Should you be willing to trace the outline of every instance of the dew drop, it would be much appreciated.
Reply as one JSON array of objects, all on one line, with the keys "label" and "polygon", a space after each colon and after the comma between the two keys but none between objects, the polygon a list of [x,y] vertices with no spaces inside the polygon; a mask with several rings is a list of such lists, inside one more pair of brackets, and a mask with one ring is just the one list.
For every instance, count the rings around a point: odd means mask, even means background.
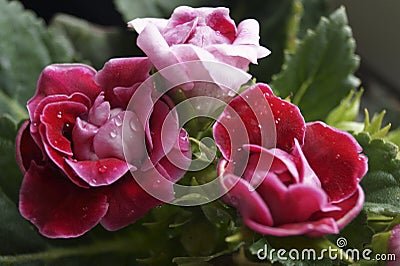
[{"label": "dew drop", "polygon": [[156,181],[157,184],[160,184],[161,182],[158,178]]},{"label": "dew drop", "polygon": [[57,118],[61,119],[62,117],[62,113],[60,110],[57,114]]},{"label": "dew drop", "polygon": [[287,104],[283,102],[282,101],[281,105],[284,106]]},{"label": "dew drop", "polygon": [[233,97],[237,94],[232,90],[230,90],[229,89],[228,96]]},{"label": "dew drop", "polygon": [[36,123],[35,121],[33,124],[34,127],[37,127],[38,125],[37,121]]},{"label": "dew drop", "polygon": [[342,156],[340,154],[336,154],[335,158],[338,159]]},{"label": "dew drop", "polygon": [[118,127],[120,127],[121,126],[123,122],[121,117],[122,116],[118,115],[114,118],[115,125]]},{"label": "dew drop", "polygon": [[[98,169],[99,172],[101,173],[105,173],[107,170],[107,166],[103,165],[104,166],[100,166]],[[93,178],[92,181],[95,181]]]},{"label": "dew drop", "polygon": [[[92,184],[96,184],[97,182],[97,180],[95,179],[91,179]],[[100,167],[99,170],[100,172]]]},{"label": "dew drop", "polygon": [[114,130],[113,129],[110,133],[110,137],[113,138],[115,138],[117,135],[116,131]]},{"label": "dew drop", "polygon": [[136,131],[138,130],[137,126],[136,121],[135,119],[131,119],[129,123],[130,128],[132,131]]},{"label": "dew drop", "polygon": [[262,126],[261,124],[260,124],[258,124],[258,128],[260,128],[261,130]]},{"label": "dew drop", "polygon": [[81,209],[86,212],[88,209],[88,207],[86,206]]},{"label": "dew drop", "polygon": [[243,150],[244,149],[240,147],[236,149],[238,150],[237,151],[239,152]]}]

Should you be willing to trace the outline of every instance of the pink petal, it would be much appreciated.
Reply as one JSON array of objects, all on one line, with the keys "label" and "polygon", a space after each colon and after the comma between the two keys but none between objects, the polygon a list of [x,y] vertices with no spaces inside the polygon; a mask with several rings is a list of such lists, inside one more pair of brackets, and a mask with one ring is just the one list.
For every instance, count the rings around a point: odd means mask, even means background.
[{"label": "pink petal", "polygon": [[136,169],[132,166],[131,166],[124,161],[114,158],[108,158],[106,159],[102,159],[95,161],[77,161],[66,159],[66,161],[71,168],[76,172],[78,176],[88,183],[92,187],[100,186],[109,185],[115,182],[119,179],[131,168]]},{"label": "pink petal", "polygon": [[189,137],[187,133],[184,129],[181,129],[178,139],[175,144],[172,150],[158,162],[164,168],[168,175],[166,178],[171,181],[175,183],[185,174],[191,163],[191,151],[190,146]]},{"label": "pink petal", "polygon": [[154,25],[150,24],[146,26],[137,39],[137,44],[144,52],[148,56],[149,60],[153,63],[157,70],[161,70],[166,67],[179,63],[179,59],[172,53],[168,44],[163,37],[158,29]]},{"label": "pink petal", "polygon": [[165,154],[169,153],[179,138],[180,134],[180,130],[177,118],[175,114],[170,115],[171,109],[164,102],[158,101],[155,105],[149,124],[150,124],[150,130],[152,138],[153,149],[150,153],[150,157],[153,163],[158,162]]},{"label": "pink petal", "polygon": [[93,124],[97,126],[101,126],[102,125],[106,122],[109,117],[110,113],[110,106],[109,102],[105,102],[104,99],[104,93],[101,93],[96,99],[92,107],[90,108],[88,116],[88,121]]},{"label": "pink petal", "polygon": [[391,231],[391,235],[389,241],[388,240],[387,254],[394,254],[396,259],[393,261],[387,261],[386,264],[388,266],[397,266],[400,259],[400,225],[396,225]]},{"label": "pink petal", "polygon": [[238,210],[244,218],[266,226],[272,226],[274,222],[268,207],[260,196],[257,191],[250,191],[251,185],[245,180],[233,175],[227,174],[229,175],[224,176],[222,182],[227,187],[233,187],[223,198],[227,203],[237,208]]},{"label": "pink petal", "polygon": [[168,20],[167,19],[157,18],[138,18],[128,22],[128,27],[134,28],[135,31],[139,34],[141,33],[148,24],[152,24],[156,26],[157,27],[159,31],[161,31],[167,26],[168,22]]},{"label": "pink petal", "polygon": [[110,102],[112,107],[120,107],[124,108],[127,106],[122,106],[116,98],[113,89],[117,87],[130,87],[137,83],[141,83],[149,77],[149,72],[151,68],[151,62],[147,58],[143,57],[133,57],[131,58],[127,58],[111,59],[104,65],[103,69],[98,72],[95,77],[95,82],[104,89],[105,93],[105,99]]},{"label": "pink petal", "polygon": [[23,217],[31,221],[39,230],[42,235],[51,238],[61,238],[78,237],[93,228],[101,219],[105,215],[108,206],[106,196],[102,194],[101,190],[85,189],[76,186],[60,173],[49,166],[42,167],[33,163],[26,174],[24,178],[20,192],[20,198],[19,209]]},{"label": "pink petal", "polygon": [[328,198],[322,189],[317,187],[313,187],[303,184],[293,184],[288,187],[274,174],[269,174],[268,176],[257,189],[259,195],[263,198],[270,210],[276,226],[287,224],[298,223],[309,221],[311,216],[320,210],[327,211],[337,210],[338,208],[328,203]]},{"label": "pink petal", "polygon": [[197,25],[197,19],[194,19],[194,20],[183,23],[175,26],[171,28],[165,28],[164,30],[160,31],[165,39],[169,46],[177,44],[182,44],[186,42],[189,37],[193,34]]},{"label": "pink petal", "polygon": [[291,224],[287,224],[279,226],[274,227],[255,222],[256,221],[244,217],[243,219],[246,225],[253,230],[260,233],[265,235],[284,236],[303,235],[307,235],[311,237],[319,237],[330,234],[336,234],[340,232],[333,218],[326,218],[316,221],[307,222]]},{"label": "pink petal", "polygon": [[30,166],[32,161],[39,164],[44,160],[44,155],[40,148],[37,146],[32,137],[29,129],[30,127],[30,123],[27,119],[21,126],[18,132],[16,139],[16,157],[18,165],[24,175]]},{"label": "pink petal", "polygon": [[[126,149],[129,159],[128,157],[130,163],[139,162],[143,159],[146,153],[145,138],[143,129],[135,113],[127,111],[128,112],[123,111],[110,119],[102,126],[94,137],[93,142],[94,151],[99,158],[115,157],[125,161],[126,160],[124,152],[124,148]],[[122,134],[126,134],[124,138]]]},{"label": "pink petal", "polygon": [[94,136],[98,133],[98,128],[95,126],[87,122],[82,120],[78,117],[72,131],[73,154],[75,159],[80,160],[97,160],[98,158],[94,151],[93,144],[93,140]]},{"label": "pink petal", "polygon": [[236,26],[234,22],[229,16],[229,9],[223,8],[216,8],[205,18],[206,22],[206,25],[210,27],[215,31],[229,39],[231,43],[235,40],[237,31]]},{"label": "pink petal", "polygon": [[38,82],[36,94],[28,103],[28,109],[31,119],[38,103],[45,97],[49,95],[57,95],[59,94],[70,95],[76,92],[80,92],[86,95],[93,101],[102,90],[95,84],[93,79],[96,72],[94,69],[89,66],[81,64],[55,64],[46,67],[42,72]]},{"label": "pink petal", "polygon": [[367,168],[367,157],[361,154],[362,149],[353,137],[349,134],[328,126],[321,122],[307,123],[305,142],[303,148],[304,153],[311,167],[317,175],[321,182],[323,188],[329,196],[331,201],[339,202],[348,198],[354,194],[362,177],[366,174]]},{"label": "pink petal", "polygon": [[328,217],[335,219],[339,229],[343,228],[356,217],[361,210],[363,206],[364,202],[364,193],[361,186],[357,186],[357,191],[349,198],[339,203],[333,204],[341,209],[339,210],[328,212],[318,212],[313,215],[312,219],[315,220],[323,218]]}]

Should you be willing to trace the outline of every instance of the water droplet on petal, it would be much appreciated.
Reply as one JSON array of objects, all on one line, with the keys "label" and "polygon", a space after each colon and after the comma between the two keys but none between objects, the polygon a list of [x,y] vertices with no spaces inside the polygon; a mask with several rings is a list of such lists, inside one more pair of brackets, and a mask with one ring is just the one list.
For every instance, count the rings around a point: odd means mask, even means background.
[{"label": "water droplet on petal", "polygon": [[[100,166],[98,169],[99,172],[101,173],[105,173],[107,170],[107,166],[103,165],[104,166]],[[93,179],[92,179],[92,181],[96,181]],[[97,182],[93,182],[95,183]]]},{"label": "water droplet on petal", "polygon": [[230,90],[229,89],[228,96],[233,97],[237,94],[232,90]]},{"label": "water droplet on petal", "polygon": [[129,125],[131,129],[131,130],[136,131],[138,130],[137,126],[136,122],[137,124],[137,120],[135,119],[131,119],[129,123]]},{"label": "water droplet on petal", "polygon": [[37,127],[38,125],[37,121],[36,123],[35,121],[33,124],[34,127]]},{"label": "water droplet on petal", "polygon": [[57,114],[57,118],[61,119],[62,117],[62,113],[60,110]]},{"label": "water droplet on petal", "polygon": [[342,156],[340,154],[336,154],[335,158],[338,159]]},{"label": "water droplet on petal", "polygon": [[113,129],[110,133],[110,137],[113,138],[115,138],[117,135],[116,131],[114,130]]},{"label": "water droplet on petal", "polygon": [[118,115],[114,118],[115,125],[118,127],[120,127],[121,126],[123,122],[121,117],[122,116]]},{"label": "water droplet on petal", "polygon": [[238,150],[237,151],[239,152],[243,150],[244,149],[240,147],[236,149]]}]

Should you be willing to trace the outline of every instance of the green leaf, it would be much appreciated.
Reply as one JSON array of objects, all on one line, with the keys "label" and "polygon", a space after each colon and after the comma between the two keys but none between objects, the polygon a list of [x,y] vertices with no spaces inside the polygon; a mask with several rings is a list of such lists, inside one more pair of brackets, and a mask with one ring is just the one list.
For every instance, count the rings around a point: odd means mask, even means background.
[{"label": "green leaf", "polygon": [[16,125],[7,114],[2,116],[0,116],[0,151],[1,149],[0,157],[0,168],[2,172],[0,176],[0,189],[3,189],[4,193],[16,204],[18,200],[19,189],[22,178],[22,175],[20,171],[16,162],[15,153],[15,139],[17,132]]},{"label": "green leaf", "polygon": [[328,16],[329,14],[328,1],[326,0],[302,0],[303,8],[303,14],[300,23],[300,28],[298,32],[298,37],[301,38],[307,33],[308,29],[312,29],[316,27],[322,15],[323,16]]},{"label": "green leaf", "polygon": [[283,98],[293,93],[293,103],[299,106],[307,121],[324,119],[330,110],[339,104],[340,100],[359,85],[359,80],[353,74],[359,63],[359,58],[354,54],[355,44],[347,19],[344,8],[341,8],[336,11],[329,18],[322,18],[315,31],[308,31],[306,35],[296,48],[295,52],[286,54],[285,62],[280,73],[273,78],[272,86],[277,92],[278,90]]},{"label": "green leaf", "polygon": [[387,138],[387,140],[394,143],[399,147],[400,147],[400,127],[388,133]]},{"label": "green leaf", "polygon": [[339,235],[334,237],[333,243],[336,243],[336,240],[340,237],[345,237],[347,241],[346,248],[356,248],[360,250],[366,245],[370,243],[373,235],[373,230],[368,226],[367,215],[366,211],[361,211],[359,215],[343,229],[340,231]]},{"label": "green leaf", "polygon": [[362,147],[364,152],[368,157],[368,164],[369,170],[366,176],[362,179],[361,184],[365,192],[366,198],[366,203],[373,203],[372,207],[376,210],[379,210],[379,204],[383,204],[381,211],[399,213],[400,205],[400,160],[396,159],[396,156],[398,152],[398,147],[390,142],[387,142],[382,139],[372,139],[369,134],[364,132],[355,136],[357,140]]},{"label": "green leaf", "polygon": [[[45,247],[45,243],[42,238],[39,237],[28,222],[23,219],[17,210],[15,203],[10,200],[3,192],[0,188],[0,208],[1,212],[0,225],[0,255],[14,254],[18,252],[32,252],[40,250]],[[2,261],[0,256],[0,265]]]},{"label": "green leaf", "polygon": [[365,113],[364,132],[368,132],[370,135],[372,139],[378,138],[383,138],[386,136],[390,129],[391,125],[390,123],[384,127],[382,129],[382,124],[384,116],[385,116],[386,112],[385,110],[378,114],[374,114],[374,115],[370,121],[369,114],[369,113],[367,109],[365,109]]},{"label": "green leaf", "polygon": [[[353,90],[342,100],[339,105],[332,110],[328,115],[326,119],[326,123],[334,127],[344,130],[352,130],[352,128],[345,128],[349,123],[347,122],[354,122],[356,119],[359,112],[360,107],[360,103],[361,97],[363,93],[363,88],[357,92]],[[359,125],[361,126],[352,131],[358,132],[362,130],[362,124]]]},{"label": "green leaf", "polygon": [[37,79],[42,69],[47,65],[54,62],[66,62],[71,60],[73,54],[73,50],[69,43],[65,38],[47,30],[42,20],[37,18],[32,12],[23,10],[22,5],[16,1],[12,1],[0,0],[0,42],[0,113],[9,113],[14,119],[16,123],[27,116],[24,106],[27,100],[34,94]]},{"label": "green leaf", "polygon": [[50,23],[50,29],[68,39],[72,42],[76,54],[75,55],[81,61],[87,61],[96,68],[99,69],[103,66],[106,61],[113,57],[131,56],[135,54],[139,54],[140,50],[135,45],[135,36],[133,32],[124,31],[118,28],[101,26],[86,21],[66,14],[57,14]]}]

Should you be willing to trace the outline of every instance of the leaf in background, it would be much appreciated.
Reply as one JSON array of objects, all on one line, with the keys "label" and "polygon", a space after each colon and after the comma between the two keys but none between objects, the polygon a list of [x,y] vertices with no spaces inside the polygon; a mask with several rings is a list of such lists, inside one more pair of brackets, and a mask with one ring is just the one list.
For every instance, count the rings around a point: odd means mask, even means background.
[{"label": "leaf in background", "polygon": [[356,218],[349,223],[344,229],[342,229],[338,235],[334,235],[329,238],[334,244],[340,236],[346,238],[347,242],[346,248],[356,248],[362,250],[365,246],[365,245],[370,243],[374,232],[368,225],[367,217],[367,213],[365,211],[361,211]]},{"label": "leaf in background", "polygon": [[135,44],[135,34],[132,32],[125,31],[115,27],[108,27],[97,25],[76,17],[64,14],[57,14],[52,20],[50,24],[50,29],[70,40],[76,52],[76,56],[81,60],[87,61],[97,69],[101,69],[106,61],[113,57],[120,57],[137,55],[141,53]]},{"label": "leaf in background", "polygon": [[0,158],[0,167],[1,171],[0,180],[0,187],[9,198],[17,205],[18,199],[19,189],[22,177],[22,174],[19,170],[15,157],[15,139],[17,132],[17,126],[11,119],[8,115],[0,116],[0,151],[1,149]]},{"label": "leaf in background", "polygon": [[300,28],[298,32],[298,37],[301,38],[305,35],[306,35],[308,29],[312,29],[315,28],[320,20],[321,16],[325,16],[325,17],[329,15],[328,1],[326,0],[302,0],[303,8],[303,13],[300,24]]},{"label": "leaf in background", "polygon": [[37,18],[31,11],[26,11],[18,1],[12,1],[0,0],[0,108],[0,114],[9,113],[17,123],[28,116],[25,110],[26,101],[32,96],[35,90],[37,78],[44,67],[49,64],[55,62],[66,62],[72,60],[73,50],[69,42],[64,37],[47,30],[42,20]]},{"label": "leaf in background", "polygon": [[387,138],[387,140],[392,142],[396,144],[399,148],[400,146],[400,127],[388,133]]},{"label": "leaf in background", "polygon": [[[15,203],[10,200],[3,192],[0,188],[0,208],[1,212],[0,221],[0,255],[4,255],[37,251],[42,249],[45,247],[45,243],[41,237],[37,234],[29,223],[22,218],[17,209]],[[1,257],[0,259],[0,264],[2,264]]]},{"label": "leaf in background", "polygon": [[386,142],[382,139],[372,139],[368,133],[363,132],[355,136],[357,140],[363,149],[363,153],[368,156],[368,163],[369,169],[367,175],[362,179],[361,184],[365,192],[366,198],[366,207],[368,203],[372,203],[371,207],[375,210],[374,212],[379,213],[379,206],[382,205],[382,214],[390,212],[399,214],[400,206],[400,160],[396,159],[399,150],[397,146],[390,142]]},{"label": "leaf in background", "polygon": [[355,121],[359,113],[361,97],[363,93],[363,88],[357,92],[353,90],[342,100],[339,105],[329,112],[326,118],[326,123],[332,126],[343,130],[355,132],[357,133],[362,131],[364,127],[362,123],[356,122]]},{"label": "leaf in background", "polygon": [[137,0],[133,1],[129,0],[114,0],[115,5],[126,21],[129,21],[136,18],[150,17],[169,18],[173,11],[176,7],[184,5],[193,7],[208,6],[218,6],[223,5],[224,1],[220,0],[215,1],[209,0],[170,0],[166,1],[162,0]]},{"label": "leaf in background", "polygon": [[340,8],[332,14],[329,18],[322,18],[315,31],[309,31],[297,47],[295,53],[287,54],[284,65],[281,72],[273,78],[272,86],[283,98],[293,93],[293,103],[299,106],[307,121],[320,120],[324,119],[330,110],[339,104],[340,100],[348,94],[350,90],[354,89],[359,85],[359,81],[353,74],[359,63],[358,57],[354,54],[355,44],[347,19],[344,8]]}]

